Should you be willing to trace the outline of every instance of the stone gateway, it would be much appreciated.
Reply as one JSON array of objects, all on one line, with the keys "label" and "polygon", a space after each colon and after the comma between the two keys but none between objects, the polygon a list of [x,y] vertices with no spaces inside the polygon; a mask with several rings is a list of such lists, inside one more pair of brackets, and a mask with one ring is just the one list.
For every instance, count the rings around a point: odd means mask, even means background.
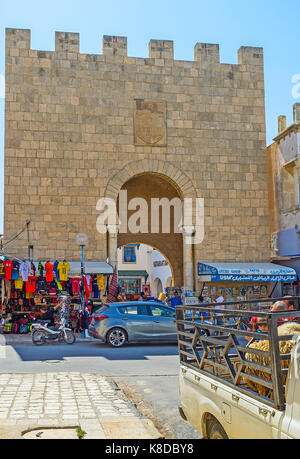
[{"label": "stone gateway", "polygon": [[117,246],[132,241],[133,235],[118,235],[118,228],[111,228],[108,234],[99,234],[96,228],[98,199],[107,197],[117,200],[119,191],[126,188],[133,198],[135,182],[137,194],[141,189],[144,196],[175,197],[204,199],[204,241],[200,244],[185,247],[184,241],[193,229],[182,227],[182,234],[171,234],[167,241],[162,234],[152,235],[151,244],[163,252],[168,260],[173,260],[176,282],[192,287],[198,261],[269,261],[269,241],[264,92],[263,52],[261,48],[240,47],[236,64],[220,64],[219,45],[196,43],[193,61],[174,60],[173,41],[150,40],[149,56],[145,58],[128,57],[126,37],[103,36],[103,54],[85,54],[80,52],[78,33],[55,32],[55,51],[42,51],[30,49],[30,30],[6,29],[5,165],[5,217],[4,228],[6,241],[30,220],[29,242],[25,236],[10,246],[10,253],[21,258],[27,256],[29,243],[33,246],[34,260],[57,259],[80,260],[80,255],[75,240],[77,234],[83,232],[88,235],[89,243],[85,250],[86,260],[109,260],[116,263]]}]

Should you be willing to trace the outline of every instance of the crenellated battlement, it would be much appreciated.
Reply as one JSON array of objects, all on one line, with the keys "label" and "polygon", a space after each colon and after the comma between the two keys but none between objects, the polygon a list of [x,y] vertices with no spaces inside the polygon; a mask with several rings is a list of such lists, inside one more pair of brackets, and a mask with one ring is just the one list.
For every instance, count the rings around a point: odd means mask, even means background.
[{"label": "crenellated battlement", "polygon": [[195,45],[194,52],[194,60],[199,62],[203,62],[220,63],[219,45],[217,44],[198,43]]},{"label": "crenellated battlement", "polygon": [[[18,29],[6,28],[6,56],[16,57],[20,55],[25,55],[30,49],[30,41],[31,33],[30,29]],[[79,33],[63,32],[55,32],[55,53],[67,53],[67,58],[72,59],[76,54],[80,54],[80,37]],[[220,63],[219,44],[196,43],[194,50],[194,61],[200,64],[216,64]],[[105,56],[112,56],[127,57],[127,37],[104,35],[102,43],[102,54]],[[170,40],[150,40],[149,45],[149,58],[163,60],[174,60],[174,42]],[[263,67],[263,48],[249,47],[242,46],[238,51],[238,65],[258,66]]]}]

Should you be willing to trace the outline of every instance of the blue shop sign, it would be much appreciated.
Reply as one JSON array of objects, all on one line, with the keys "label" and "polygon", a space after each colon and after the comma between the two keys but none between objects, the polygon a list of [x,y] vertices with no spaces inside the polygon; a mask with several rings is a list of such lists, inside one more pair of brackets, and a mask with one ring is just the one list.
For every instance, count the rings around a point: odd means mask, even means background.
[{"label": "blue shop sign", "polygon": [[289,267],[278,265],[271,263],[202,263],[198,262],[198,276],[211,276],[211,281],[215,281],[254,282],[292,282],[297,280],[297,275],[295,270]]}]

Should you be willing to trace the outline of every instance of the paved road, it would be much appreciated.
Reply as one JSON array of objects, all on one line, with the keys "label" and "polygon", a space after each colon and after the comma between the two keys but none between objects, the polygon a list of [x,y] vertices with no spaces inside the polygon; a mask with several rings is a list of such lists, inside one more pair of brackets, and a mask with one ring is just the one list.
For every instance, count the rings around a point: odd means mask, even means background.
[{"label": "paved road", "polygon": [[175,438],[200,438],[192,427],[181,419],[178,413],[178,380],[179,362],[177,345],[158,344],[152,345],[129,345],[120,349],[111,348],[95,341],[83,343],[76,343],[72,346],[56,343],[39,347],[28,344],[15,344],[5,347],[5,355],[0,360],[0,373],[21,373],[66,372],[96,373],[100,375],[111,377],[119,386],[133,396],[137,406],[160,425],[165,427],[166,436],[173,434]]}]

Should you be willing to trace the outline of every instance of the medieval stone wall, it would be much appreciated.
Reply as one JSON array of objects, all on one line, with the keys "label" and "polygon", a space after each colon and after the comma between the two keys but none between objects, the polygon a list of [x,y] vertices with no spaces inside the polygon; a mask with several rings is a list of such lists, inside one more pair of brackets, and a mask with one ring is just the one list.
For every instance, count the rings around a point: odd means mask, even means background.
[{"label": "medieval stone wall", "polygon": [[[134,173],[156,172],[171,179],[184,196],[196,195],[205,199],[205,237],[203,243],[194,248],[194,261],[267,261],[269,257],[268,189],[265,144],[265,122],[263,52],[261,48],[242,47],[238,52],[238,64],[220,64],[219,45],[196,43],[194,61],[174,60],[173,41],[150,40],[148,58],[127,57],[127,38],[104,36],[102,55],[80,54],[78,33],[56,32],[55,51],[32,50],[30,46],[30,30],[6,29],[5,173],[5,238],[11,236],[30,218],[30,235],[35,259],[79,258],[79,251],[74,239],[77,233],[86,232],[89,237],[86,259],[106,259],[106,237],[96,232],[97,200],[107,194],[115,194]],[[11,253],[27,255],[27,242],[24,238],[11,247]]]}]

